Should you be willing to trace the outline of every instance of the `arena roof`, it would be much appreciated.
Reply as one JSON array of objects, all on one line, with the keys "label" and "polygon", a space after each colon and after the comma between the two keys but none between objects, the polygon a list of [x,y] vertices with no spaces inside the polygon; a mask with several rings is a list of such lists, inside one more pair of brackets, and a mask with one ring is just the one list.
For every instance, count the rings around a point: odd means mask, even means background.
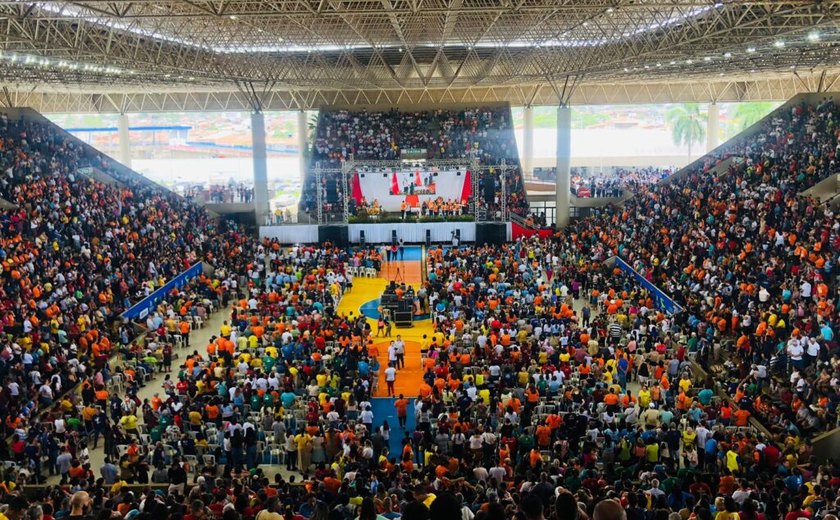
[{"label": "arena roof", "polygon": [[223,107],[227,98],[246,108],[309,108],[331,103],[403,103],[507,100],[518,104],[580,102],[581,91],[595,89],[594,101],[632,102],[664,100],[779,99],[813,87],[829,89],[840,71],[840,30],[837,26],[840,1],[589,0],[217,0],[90,0],[77,2],[0,0],[0,79],[5,86],[0,102],[7,105],[27,96],[66,101],[64,108],[96,103],[94,96],[107,96],[101,110],[132,110],[131,105],[163,105],[176,98],[195,110],[203,103]]}]

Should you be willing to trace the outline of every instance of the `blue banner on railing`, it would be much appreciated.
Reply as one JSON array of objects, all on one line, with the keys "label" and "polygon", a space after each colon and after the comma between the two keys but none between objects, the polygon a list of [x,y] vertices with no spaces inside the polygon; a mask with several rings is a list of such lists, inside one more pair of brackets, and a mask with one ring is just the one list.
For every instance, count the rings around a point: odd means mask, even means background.
[{"label": "blue banner on railing", "polygon": [[129,320],[138,318],[142,319],[146,317],[153,308],[170,292],[174,289],[183,287],[188,282],[200,274],[203,267],[201,262],[197,262],[148,296],[124,312],[121,316]]},{"label": "blue banner on railing", "polygon": [[628,264],[620,258],[616,256],[614,259],[617,266],[624,271],[632,276],[636,281],[640,285],[649,292],[656,308],[663,310],[671,315],[680,312],[684,309],[659,288],[639,273]]}]

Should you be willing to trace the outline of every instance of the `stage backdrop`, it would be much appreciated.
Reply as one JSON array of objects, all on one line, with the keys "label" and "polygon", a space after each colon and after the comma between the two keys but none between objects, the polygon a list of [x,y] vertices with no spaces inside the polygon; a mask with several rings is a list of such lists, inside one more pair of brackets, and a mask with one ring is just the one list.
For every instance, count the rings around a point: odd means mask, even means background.
[{"label": "stage backdrop", "polygon": [[358,204],[363,198],[370,205],[376,199],[385,212],[399,212],[404,199],[412,207],[419,207],[425,201],[441,198],[445,201],[457,200],[468,201],[471,196],[471,173],[464,169],[450,169],[444,170],[411,168],[413,169],[389,170],[385,172],[358,171],[354,174],[351,194]]}]

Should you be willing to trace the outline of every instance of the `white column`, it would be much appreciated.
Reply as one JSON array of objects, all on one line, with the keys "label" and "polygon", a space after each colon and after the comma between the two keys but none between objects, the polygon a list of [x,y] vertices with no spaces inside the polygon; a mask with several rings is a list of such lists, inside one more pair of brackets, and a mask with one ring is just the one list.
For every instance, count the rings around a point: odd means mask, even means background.
[{"label": "white column", "polygon": [[719,107],[714,101],[708,105],[707,116],[707,153],[710,152],[719,145]]},{"label": "white column", "polygon": [[305,184],[305,179],[307,166],[306,162],[306,153],[305,153],[308,143],[308,128],[307,124],[306,113],[304,110],[299,110],[297,116],[298,143],[299,149],[298,154],[301,184]]},{"label": "white column", "polygon": [[251,114],[252,148],[253,155],[252,155],[254,178],[254,199],[257,225],[264,225],[268,222],[267,218],[270,214],[269,207],[267,173],[267,159],[264,114],[258,111]]},{"label": "white column", "polygon": [[570,175],[571,153],[571,110],[569,106],[561,104],[558,108],[557,117],[556,182],[556,201],[555,220],[557,229],[565,228],[569,223],[570,215]]},{"label": "white column", "polygon": [[533,110],[531,106],[524,106],[524,113],[523,146],[522,166],[525,180],[533,176],[534,131],[533,116]]},{"label": "white column", "polygon": [[121,163],[130,168],[131,164],[130,142],[129,135],[129,120],[127,114],[120,114],[118,118],[118,133],[119,155],[119,159]]}]

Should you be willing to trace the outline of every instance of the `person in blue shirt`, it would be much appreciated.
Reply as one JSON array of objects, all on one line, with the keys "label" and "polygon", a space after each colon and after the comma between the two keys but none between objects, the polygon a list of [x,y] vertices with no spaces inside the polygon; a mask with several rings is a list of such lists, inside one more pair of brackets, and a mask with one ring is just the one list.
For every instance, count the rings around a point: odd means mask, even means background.
[{"label": "person in blue shirt", "polygon": [[698,392],[698,400],[704,407],[710,404],[714,394],[712,390],[708,388],[704,388]]}]

